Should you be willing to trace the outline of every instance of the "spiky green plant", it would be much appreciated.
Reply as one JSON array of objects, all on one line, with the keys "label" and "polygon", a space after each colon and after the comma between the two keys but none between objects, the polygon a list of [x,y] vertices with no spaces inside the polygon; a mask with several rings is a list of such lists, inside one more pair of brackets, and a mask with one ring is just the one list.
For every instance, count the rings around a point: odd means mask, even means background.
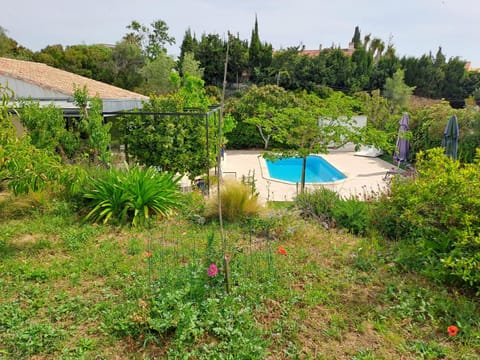
[{"label": "spiky green plant", "polygon": [[83,195],[90,200],[91,211],[86,215],[85,220],[101,221],[106,223],[114,219],[122,224],[130,223],[134,226],[143,224],[153,215],[168,216],[175,207],[180,205],[180,195],[177,184],[179,179],[172,174],[159,172],[153,168],[141,168],[137,166],[128,167],[124,170],[111,169],[104,178],[91,179],[91,189]]}]

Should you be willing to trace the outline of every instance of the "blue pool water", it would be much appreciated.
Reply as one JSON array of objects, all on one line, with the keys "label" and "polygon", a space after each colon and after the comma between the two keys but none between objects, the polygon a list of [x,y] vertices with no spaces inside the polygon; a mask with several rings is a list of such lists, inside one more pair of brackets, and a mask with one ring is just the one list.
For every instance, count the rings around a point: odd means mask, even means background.
[{"label": "blue pool water", "polygon": [[[346,176],[320,156],[311,155],[307,157],[306,172],[305,183],[321,183],[338,181],[346,178]],[[302,158],[287,158],[274,161],[266,160],[267,167],[270,177],[275,179],[292,182],[301,182]]]}]

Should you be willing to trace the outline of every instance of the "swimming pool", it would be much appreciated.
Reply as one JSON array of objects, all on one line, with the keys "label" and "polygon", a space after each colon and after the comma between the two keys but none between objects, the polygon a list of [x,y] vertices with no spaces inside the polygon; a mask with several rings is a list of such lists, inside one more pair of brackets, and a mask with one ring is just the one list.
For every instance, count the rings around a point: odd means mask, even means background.
[{"label": "swimming pool", "polygon": [[[314,155],[307,156],[305,183],[324,183],[333,182],[345,179],[347,177],[322,157]],[[273,161],[265,160],[270,177],[274,179],[291,182],[301,182],[301,175],[303,159],[301,158],[286,158]]]}]

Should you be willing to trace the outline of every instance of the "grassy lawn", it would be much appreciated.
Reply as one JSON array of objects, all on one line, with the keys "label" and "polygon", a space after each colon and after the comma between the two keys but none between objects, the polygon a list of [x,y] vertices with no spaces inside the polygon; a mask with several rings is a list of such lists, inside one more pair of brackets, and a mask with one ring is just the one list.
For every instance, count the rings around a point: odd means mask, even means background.
[{"label": "grassy lawn", "polygon": [[[218,227],[214,224],[198,224],[182,214],[171,219],[157,222],[145,229],[84,224],[65,207],[60,204],[41,209],[23,204],[21,212],[12,210],[16,205],[9,202],[9,211],[3,199],[0,226],[0,359],[162,359],[166,358],[227,359],[480,359],[480,313],[477,298],[432,282],[397,265],[396,260],[398,243],[385,243],[376,238],[359,238],[339,230],[326,230],[318,224],[300,219],[287,203],[278,205],[261,219],[226,225],[226,245],[222,244]],[[224,246],[230,258],[231,292],[225,295],[223,252]],[[219,274],[209,277],[206,270],[211,263],[218,264]],[[457,336],[448,336],[447,325],[461,325]],[[286,255],[278,253],[280,244],[287,251]]]}]

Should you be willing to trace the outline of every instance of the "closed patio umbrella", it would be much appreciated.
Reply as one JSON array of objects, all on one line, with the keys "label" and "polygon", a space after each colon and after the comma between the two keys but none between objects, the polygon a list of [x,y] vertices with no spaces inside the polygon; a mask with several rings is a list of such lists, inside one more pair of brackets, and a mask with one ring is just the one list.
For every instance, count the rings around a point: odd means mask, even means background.
[{"label": "closed patio umbrella", "polygon": [[401,162],[406,163],[408,155],[409,149],[409,141],[407,138],[406,133],[409,129],[409,117],[406,112],[401,119],[399,123],[399,129],[394,157],[394,160],[397,161],[400,167]]},{"label": "closed patio umbrella", "polygon": [[454,160],[458,159],[457,158],[458,146],[459,131],[458,120],[455,114],[448,120],[446,127],[444,131],[444,136],[442,141],[442,145],[445,149],[445,154]]}]

